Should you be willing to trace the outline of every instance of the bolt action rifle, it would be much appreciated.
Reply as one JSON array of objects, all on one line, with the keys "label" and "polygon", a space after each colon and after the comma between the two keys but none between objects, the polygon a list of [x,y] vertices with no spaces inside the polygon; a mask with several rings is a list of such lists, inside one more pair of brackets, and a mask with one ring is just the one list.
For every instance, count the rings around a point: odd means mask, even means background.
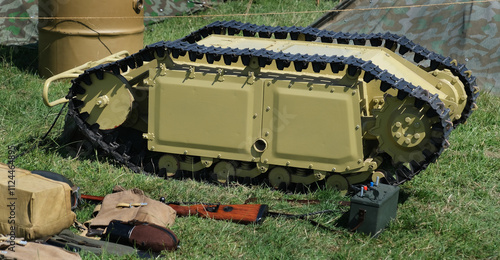
[{"label": "bolt action rifle", "polygon": [[[186,206],[179,205],[185,203],[171,202],[166,202],[163,196],[160,201],[173,208],[178,216],[188,216],[192,215],[219,220],[229,220],[236,223],[245,224],[260,224],[268,214],[268,206],[265,204],[237,204],[231,205],[209,204],[202,204],[202,203]],[[95,201],[102,201],[105,197],[86,195],[81,194],[81,198],[83,199]]]}]

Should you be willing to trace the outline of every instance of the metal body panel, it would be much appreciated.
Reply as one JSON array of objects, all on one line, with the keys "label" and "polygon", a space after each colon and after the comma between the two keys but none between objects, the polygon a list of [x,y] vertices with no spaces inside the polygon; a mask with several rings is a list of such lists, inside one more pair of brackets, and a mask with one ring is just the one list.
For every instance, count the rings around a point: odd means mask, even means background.
[{"label": "metal body panel", "polygon": [[154,134],[154,139],[148,143],[149,149],[162,152],[202,156],[215,158],[220,157],[229,159],[251,161],[251,147],[255,139],[259,137],[261,120],[253,117],[254,113],[261,114],[262,84],[244,85],[245,80],[234,76],[225,76],[225,82],[214,81],[213,75],[208,74],[204,75],[200,73],[193,79],[186,77],[186,72],[169,70],[165,76],[156,79],[156,85],[150,90],[149,123],[149,132]]},{"label": "metal body panel", "polygon": [[297,82],[292,85],[285,81],[276,81],[273,85],[270,80],[264,89],[264,109],[262,137],[268,141],[269,147],[262,155],[262,160],[267,160],[270,164],[283,165],[302,168],[312,168],[325,171],[340,170],[345,170],[347,166],[354,168],[359,166],[358,161],[363,158],[359,97],[355,89],[349,89],[342,86],[332,86]]}]

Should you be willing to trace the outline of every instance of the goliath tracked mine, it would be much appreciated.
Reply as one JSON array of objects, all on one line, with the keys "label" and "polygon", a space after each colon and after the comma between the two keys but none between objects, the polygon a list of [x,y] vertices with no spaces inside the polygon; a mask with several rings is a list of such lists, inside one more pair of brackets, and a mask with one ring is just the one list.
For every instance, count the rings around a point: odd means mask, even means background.
[{"label": "goliath tracked mine", "polygon": [[152,44],[137,53],[120,58],[120,54],[106,59],[110,63],[98,65],[87,64],[55,78],[74,77],[69,93],[65,98],[52,102],[48,101],[49,80],[44,89],[44,100],[49,106],[69,101],[68,114],[89,141],[135,171],[149,171],[169,178],[186,172],[195,176],[205,176],[218,183],[237,181],[248,183],[266,182],[281,190],[324,185],[346,191],[353,184],[379,179],[395,186],[411,179],[439,157],[448,144],[448,137],[455,126],[466,121],[473,110],[478,92],[474,78],[464,65],[428,50],[402,36],[391,34],[353,34],[298,27],[270,27],[231,21],[213,23],[179,40]]}]

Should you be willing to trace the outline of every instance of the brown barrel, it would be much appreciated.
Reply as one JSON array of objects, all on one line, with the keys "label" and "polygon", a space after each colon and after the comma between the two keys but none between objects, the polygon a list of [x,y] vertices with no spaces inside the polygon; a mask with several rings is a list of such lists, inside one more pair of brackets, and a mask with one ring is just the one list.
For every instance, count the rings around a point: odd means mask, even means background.
[{"label": "brown barrel", "polygon": [[39,0],[39,74],[44,77],[49,77],[80,65],[89,61],[98,60],[111,54],[124,50],[134,53],[143,48],[143,34],[144,30],[143,15],[143,0]]}]

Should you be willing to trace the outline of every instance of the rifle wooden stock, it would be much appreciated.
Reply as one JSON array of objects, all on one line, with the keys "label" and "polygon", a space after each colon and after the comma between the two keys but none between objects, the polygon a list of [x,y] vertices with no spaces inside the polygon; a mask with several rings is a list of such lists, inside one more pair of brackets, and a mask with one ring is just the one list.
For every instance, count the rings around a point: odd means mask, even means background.
[{"label": "rifle wooden stock", "polygon": [[[229,220],[233,222],[242,224],[261,223],[267,215],[268,211],[268,206],[265,204],[247,204],[225,205],[207,205],[201,204],[186,206],[182,206],[177,204],[167,203],[166,204],[173,208],[178,216],[185,216],[196,215],[201,217],[212,218],[218,220]],[[82,193],[81,198],[83,199],[95,201],[101,201],[105,198],[100,196],[84,195]],[[164,202],[164,197],[160,200]]]},{"label": "rifle wooden stock", "polygon": [[200,204],[198,205],[182,206],[175,204],[167,204],[170,206],[176,211],[177,215],[182,216],[196,215],[201,217],[212,218],[218,220],[229,220],[236,223],[245,224],[258,223],[262,222],[267,215],[268,210],[268,206],[264,204],[250,204],[228,205],[204,205]]}]

